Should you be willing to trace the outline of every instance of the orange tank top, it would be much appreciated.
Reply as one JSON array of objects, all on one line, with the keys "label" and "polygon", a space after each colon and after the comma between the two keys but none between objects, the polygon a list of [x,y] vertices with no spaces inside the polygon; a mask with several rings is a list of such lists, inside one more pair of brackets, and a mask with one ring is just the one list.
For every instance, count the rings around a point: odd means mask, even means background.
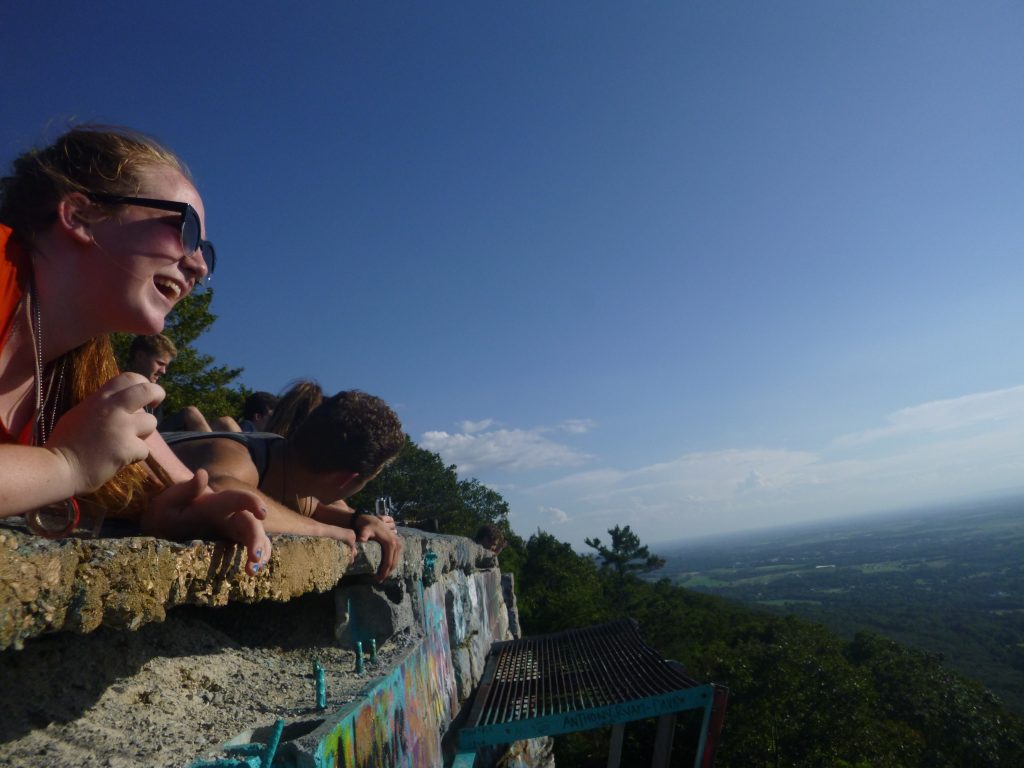
[{"label": "orange tank top", "polygon": [[[27,277],[28,263],[21,248],[11,240],[12,230],[8,227],[0,225],[0,351],[6,344],[23,295]],[[18,436],[11,435],[6,426],[0,423],[0,443],[10,443],[17,442],[31,445],[33,433],[33,423],[30,421]]]}]

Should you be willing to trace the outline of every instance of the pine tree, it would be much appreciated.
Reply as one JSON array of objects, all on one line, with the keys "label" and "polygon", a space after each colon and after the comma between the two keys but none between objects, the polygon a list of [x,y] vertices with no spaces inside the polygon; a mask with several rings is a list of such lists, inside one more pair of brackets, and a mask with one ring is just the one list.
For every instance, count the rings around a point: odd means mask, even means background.
[{"label": "pine tree", "polygon": [[604,546],[598,538],[586,538],[585,543],[596,550],[602,562],[602,567],[613,569],[621,580],[628,574],[638,574],[655,570],[665,565],[664,559],[650,554],[648,547],[640,544],[639,537],[627,526],[623,527],[617,526],[607,531],[611,537],[611,548]]}]

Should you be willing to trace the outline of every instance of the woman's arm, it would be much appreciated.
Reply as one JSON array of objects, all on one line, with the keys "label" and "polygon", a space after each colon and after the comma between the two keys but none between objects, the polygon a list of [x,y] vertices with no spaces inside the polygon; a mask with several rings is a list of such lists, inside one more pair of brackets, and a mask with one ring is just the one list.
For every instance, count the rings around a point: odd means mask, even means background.
[{"label": "woman's arm", "polygon": [[68,498],[79,491],[69,464],[61,453],[51,449],[9,444],[0,446],[0,518],[21,514]]},{"label": "woman's arm", "polygon": [[147,403],[163,398],[162,388],[135,374],[122,374],[113,379],[62,416],[55,426],[46,447],[0,445],[0,517],[21,514],[64,499],[96,490],[123,466],[145,458],[149,452],[145,439],[155,430],[156,418],[142,410]]}]

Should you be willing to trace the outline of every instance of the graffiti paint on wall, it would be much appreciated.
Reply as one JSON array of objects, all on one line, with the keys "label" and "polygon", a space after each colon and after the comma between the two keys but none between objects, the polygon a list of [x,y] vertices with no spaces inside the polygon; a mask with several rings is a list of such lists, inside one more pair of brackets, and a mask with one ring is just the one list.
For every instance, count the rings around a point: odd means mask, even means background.
[{"label": "graffiti paint on wall", "polygon": [[491,642],[504,639],[507,623],[507,609],[502,588],[500,571],[495,570],[477,575],[476,582],[477,588],[480,592],[479,601],[485,608],[485,620],[491,636]]},{"label": "graffiti paint on wall", "polygon": [[440,584],[423,589],[421,603],[424,607],[424,638],[419,647],[398,667],[374,686],[357,709],[347,715],[320,743],[315,763],[322,768],[429,768],[442,766],[441,740],[458,706],[444,606],[444,592]]},{"label": "graffiti paint on wall", "polygon": [[454,647],[458,647],[465,642],[469,629],[469,617],[467,613],[467,602],[468,588],[466,575],[461,572],[457,572],[446,578],[446,601],[448,625],[451,643]]},{"label": "graffiti paint on wall", "polygon": [[501,574],[495,570],[467,577],[464,573],[455,573],[446,581],[449,631],[453,646],[457,647],[466,642],[472,632],[479,632],[485,627],[489,633],[484,639],[488,646],[492,641],[505,639],[507,624],[507,613],[501,583]]}]

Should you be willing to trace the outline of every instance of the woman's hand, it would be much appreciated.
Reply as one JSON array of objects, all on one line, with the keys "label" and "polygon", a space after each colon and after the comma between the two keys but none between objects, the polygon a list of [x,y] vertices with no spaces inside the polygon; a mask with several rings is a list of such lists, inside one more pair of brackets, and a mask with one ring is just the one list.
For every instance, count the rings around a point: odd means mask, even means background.
[{"label": "woman's hand", "polygon": [[144,410],[145,406],[158,404],[164,397],[164,389],[137,374],[123,373],[112,379],[87,398],[64,414],[55,425],[45,447],[61,455],[67,463],[75,493],[86,493],[96,490],[124,466],[146,458],[150,451],[143,440],[156,430],[156,418]]},{"label": "woman's hand", "polygon": [[266,516],[266,510],[260,497],[251,492],[239,490],[212,491],[208,486],[208,473],[200,468],[191,480],[178,483],[166,489],[150,501],[149,508],[142,515],[143,530],[147,533],[175,538],[213,533],[244,546],[247,551],[246,572],[254,576],[269,562],[272,546],[261,522]]}]

